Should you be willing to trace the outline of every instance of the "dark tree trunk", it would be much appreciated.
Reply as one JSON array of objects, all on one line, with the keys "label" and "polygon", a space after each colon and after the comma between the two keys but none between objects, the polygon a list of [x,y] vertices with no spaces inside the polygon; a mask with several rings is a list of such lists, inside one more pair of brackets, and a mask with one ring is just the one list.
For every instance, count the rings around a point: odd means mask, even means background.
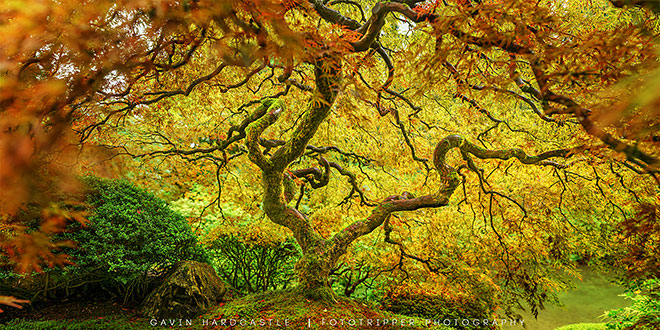
[{"label": "dark tree trunk", "polygon": [[304,254],[302,258],[298,262],[295,267],[300,284],[300,288],[304,296],[310,299],[323,301],[326,300],[334,300],[335,295],[329,285],[329,274],[335,263],[332,259],[322,253],[309,252]]},{"label": "dark tree trunk", "polygon": [[[450,136],[438,143],[434,157],[434,164],[441,176],[443,182],[436,193],[415,198],[412,194],[405,192],[400,195],[389,196],[376,206],[368,218],[354,222],[330,238],[325,239],[317,233],[309,219],[295,208],[288,205],[292,196],[287,196],[284,186],[285,171],[290,164],[301,156],[319,126],[328,115],[339,91],[341,67],[339,60],[331,58],[321,58],[315,64],[316,89],[305,113],[289,139],[269,157],[262,152],[259,142],[261,134],[277,120],[282,110],[282,103],[277,100],[264,100],[261,107],[255,111],[260,117],[247,127],[246,132],[248,155],[251,161],[261,169],[264,192],[263,202],[264,210],[271,221],[290,229],[303,250],[303,256],[296,265],[296,271],[299,278],[301,290],[306,297],[316,300],[334,300],[335,295],[329,285],[328,279],[331,270],[350,244],[357,238],[370,233],[385,223],[393,212],[416,210],[422,208],[445,206],[459,182],[457,171],[443,162],[446,151],[462,146],[463,140],[460,136]],[[325,162],[326,172],[329,164]]]}]

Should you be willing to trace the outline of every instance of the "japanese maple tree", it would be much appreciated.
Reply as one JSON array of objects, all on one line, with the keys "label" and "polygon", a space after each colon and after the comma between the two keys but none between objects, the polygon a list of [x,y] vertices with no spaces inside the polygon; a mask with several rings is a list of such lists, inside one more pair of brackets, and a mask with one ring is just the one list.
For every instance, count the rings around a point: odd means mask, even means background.
[{"label": "japanese maple tree", "polygon": [[[60,243],[47,240],[66,218],[82,220],[81,216],[51,209],[55,192],[73,186],[70,168],[88,172],[99,159],[124,157],[141,165],[142,181],[149,177],[187,187],[198,179],[217,186],[218,194],[212,202],[260,200],[247,208],[253,213],[263,212],[271,222],[286,228],[304,251],[296,267],[302,291],[313,299],[332,299],[327,276],[363,236],[382,229],[382,242],[390,247],[386,268],[405,271],[407,261],[422,265],[428,272],[450,274],[448,264],[460,262],[474,268],[489,266],[504,282],[517,284],[533,307],[545,301],[529,264],[553,255],[571,231],[570,211],[598,208],[612,217],[628,217],[634,205],[657,194],[659,121],[658,8],[653,1],[402,0],[398,1],[293,0],[169,1],[110,1],[10,2],[0,5],[2,41],[0,69],[1,170],[3,255],[30,269],[42,262],[64,262],[53,250]],[[476,242],[458,259],[449,258],[439,234],[460,217]],[[25,203],[37,203],[45,209],[43,235],[28,234],[16,216]],[[242,189],[226,178],[241,171]],[[481,262],[480,248],[488,256],[494,260]]]}]

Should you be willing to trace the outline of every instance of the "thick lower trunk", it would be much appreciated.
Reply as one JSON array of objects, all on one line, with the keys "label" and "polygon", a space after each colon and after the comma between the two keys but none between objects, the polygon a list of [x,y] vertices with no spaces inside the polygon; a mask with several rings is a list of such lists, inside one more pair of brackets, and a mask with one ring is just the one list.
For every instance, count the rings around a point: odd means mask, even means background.
[{"label": "thick lower trunk", "polygon": [[307,298],[318,301],[335,301],[335,295],[329,284],[329,274],[335,263],[328,255],[321,252],[309,252],[304,254],[302,258],[297,263],[295,267],[299,280],[303,295]]}]

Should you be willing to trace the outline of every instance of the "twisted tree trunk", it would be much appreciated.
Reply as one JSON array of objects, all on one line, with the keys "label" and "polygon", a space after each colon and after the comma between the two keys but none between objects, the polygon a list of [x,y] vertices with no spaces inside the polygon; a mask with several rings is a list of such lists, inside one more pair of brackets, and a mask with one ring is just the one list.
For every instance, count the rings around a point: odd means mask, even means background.
[{"label": "twisted tree trunk", "polygon": [[328,115],[337,95],[341,77],[341,64],[335,57],[323,57],[314,62],[316,87],[314,94],[301,121],[294,131],[292,137],[287,141],[270,157],[266,157],[260,149],[259,139],[263,131],[275,122],[282,110],[282,104],[276,100],[266,100],[256,112],[265,114],[249,126],[246,131],[249,159],[261,169],[264,193],[263,204],[265,212],[270,220],[291,230],[303,251],[303,256],[296,266],[302,289],[305,295],[313,299],[325,299],[333,297],[332,291],[328,285],[328,276],[337,259],[328,257],[328,241],[324,239],[315,231],[306,217],[296,209],[288,206],[284,188],[285,170],[290,164],[301,156],[309,141],[313,137],[319,126]]},{"label": "twisted tree trunk", "polygon": [[[446,206],[460,181],[458,171],[445,162],[447,152],[453,149],[458,149],[470,168],[474,167],[471,157],[504,159],[517,158],[521,163],[528,164],[559,165],[546,159],[553,157],[568,157],[571,153],[570,148],[550,151],[534,156],[527,155],[522,149],[488,150],[471,143],[458,135],[451,135],[440,140],[436,146],[433,157],[433,164],[440,176],[440,185],[435,193],[418,197],[406,192],[385,198],[375,206],[370,216],[362,220],[355,221],[328,239],[323,238],[315,231],[307,217],[293,207],[287,205],[292,196],[285,194],[285,180],[290,180],[291,173],[285,174],[285,169],[294,161],[300,157],[321,123],[328,115],[337,95],[340,83],[340,63],[332,57],[324,57],[315,63],[316,90],[307,110],[290,139],[282,144],[272,156],[266,157],[260,147],[260,135],[275,122],[282,111],[282,104],[277,100],[270,99],[263,102],[260,108],[254,112],[262,116],[247,127],[246,132],[249,159],[261,169],[264,193],[263,202],[264,210],[270,220],[291,230],[303,251],[303,256],[295,266],[302,291],[308,298],[319,300],[334,299],[334,294],[329,285],[328,277],[332,269],[351,243],[359,237],[368,234],[385,223],[386,227],[386,240],[391,243],[401,245],[388,237],[392,227],[386,225],[391,213]],[[330,163],[324,160],[325,173],[317,173],[326,184]],[[310,172],[312,169],[298,171],[300,175]]]}]

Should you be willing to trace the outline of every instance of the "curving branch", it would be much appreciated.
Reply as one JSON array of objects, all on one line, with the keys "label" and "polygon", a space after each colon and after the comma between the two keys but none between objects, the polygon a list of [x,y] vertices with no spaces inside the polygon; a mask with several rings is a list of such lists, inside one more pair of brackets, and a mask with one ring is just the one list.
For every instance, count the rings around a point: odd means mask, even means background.
[{"label": "curving branch", "polygon": [[360,23],[354,20],[343,15],[338,11],[330,8],[325,5],[322,0],[312,0],[310,1],[314,8],[317,13],[325,20],[329,22],[334,23],[347,28],[354,30],[358,29],[361,25]]},{"label": "curving branch", "polygon": [[539,95],[544,101],[555,103],[565,107],[564,111],[575,115],[582,128],[589,134],[597,138],[612,149],[616,151],[624,153],[630,161],[635,162],[645,171],[649,173],[654,173],[658,171],[660,166],[660,160],[640,150],[635,146],[629,145],[608,133],[592,121],[589,116],[591,111],[585,108],[571,98],[563,95],[556,94],[550,90],[547,76],[544,71],[539,57],[535,57],[530,63],[535,78],[540,88]]},{"label": "curving branch", "polygon": [[337,4],[345,4],[350,5],[356,8],[357,8],[360,13],[361,17],[361,21],[365,21],[366,20],[366,16],[365,15],[362,7],[358,2],[350,0],[332,0],[327,2],[326,6],[331,6]]},{"label": "curving branch", "polygon": [[[305,155],[324,154],[332,151],[337,153],[347,158],[353,159],[353,160],[361,165],[368,165],[375,160],[367,157],[356,153],[343,150],[334,145],[326,146],[316,146],[309,144],[305,148],[309,152]],[[265,139],[261,138],[259,142],[261,146],[265,148],[264,153],[268,153],[271,149],[279,147],[285,145],[286,141],[282,140],[272,139]]]},{"label": "curving branch", "polygon": [[618,8],[623,8],[629,6],[640,6],[646,8],[650,10],[656,14],[660,14],[660,3],[656,0],[610,0],[611,4]]},{"label": "curving branch", "polygon": [[420,15],[409,7],[401,3],[391,2],[377,2],[372,9],[372,14],[368,21],[356,30],[361,36],[359,40],[350,43],[355,52],[361,52],[369,49],[377,38],[385,23],[386,15],[392,12],[397,12],[402,14],[412,21],[415,22],[419,22],[425,19],[425,17]]},{"label": "curving branch", "polygon": [[325,20],[356,32],[361,36],[359,40],[353,42],[349,42],[355,52],[361,52],[370,49],[377,38],[384,25],[387,14],[394,12],[400,13],[409,19],[414,22],[420,22],[426,19],[432,19],[433,15],[421,15],[414,11],[411,7],[422,1],[384,2],[377,2],[373,7],[369,18],[363,25],[355,20],[347,17],[343,15],[339,12],[326,6],[321,0],[310,0],[316,12]]},{"label": "curving branch", "polygon": [[303,179],[309,183],[314,190],[325,186],[329,183],[330,173],[330,169],[333,168],[339,172],[342,176],[346,176],[351,187],[351,191],[340,204],[340,205],[351,199],[356,192],[362,205],[373,206],[377,205],[369,200],[365,195],[363,191],[358,184],[356,176],[351,172],[343,168],[342,166],[335,162],[330,162],[320,156],[319,162],[323,167],[323,171],[316,167],[311,167],[292,171],[288,173],[295,177]]},{"label": "curving branch", "polygon": [[300,122],[293,131],[292,136],[285,144],[275,152],[271,158],[275,167],[278,171],[282,171],[292,162],[302,155],[309,142],[316,132],[319,126],[328,115],[337,95],[339,90],[340,64],[337,58],[327,57],[316,61],[315,66],[316,88],[313,95],[308,109],[304,114]]},{"label": "curving branch", "polygon": [[263,171],[270,171],[273,167],[273,162],[264,155],[259,146],[259,140],[261,135],[265,129],[272,125],[277,119],[282,110],[282,106],[281,101],[274,99],[269,99],[262,101],[262,105],[258,108],[256,112],[267,112],[266,114],[248,126],[246,132],[248,155],[249,159]]},{"label": "curving branch", "polygon": [[446,154],[453,149],[457,149],[463,154],[469,154],[481,159],[497,159],[506,160],[514,158],[524,164],[552,165],[546,160],[557,157],[566,158],[575,153],[575,149],[561,149],[549,151],[536,155],[529,155],[521,149],[517,148],[498,150],[491,150],[482,148],[470,142],[459,135],[450,135],[441,140],[436,146],[433,157],[433,163],[440,176],[440,185],[435,193],[418,197],[406,192],[400,195],[395,195],[387,197],[375,208],[367,219],[356,221],[339,232],[332,237],[333,245],[332,253],[341,255],[349,244],[359,237],[370,233],[384,223],[393,213],[403,211],[411,211],[424,208],[435,208],[448,205],[449,199],[461,181],[458,170],[446,163]]},{"label": "curving branch", "polygon": [[310,185],[313,189],[317,189],[325,186],[329,183],[330,173],[330,166],[328,161],[325,158],[321,157],[319,163],[323,166],[323,170],[316,167],[313,167],[291,171],[290,174],[298,178],[304,178]]}]

